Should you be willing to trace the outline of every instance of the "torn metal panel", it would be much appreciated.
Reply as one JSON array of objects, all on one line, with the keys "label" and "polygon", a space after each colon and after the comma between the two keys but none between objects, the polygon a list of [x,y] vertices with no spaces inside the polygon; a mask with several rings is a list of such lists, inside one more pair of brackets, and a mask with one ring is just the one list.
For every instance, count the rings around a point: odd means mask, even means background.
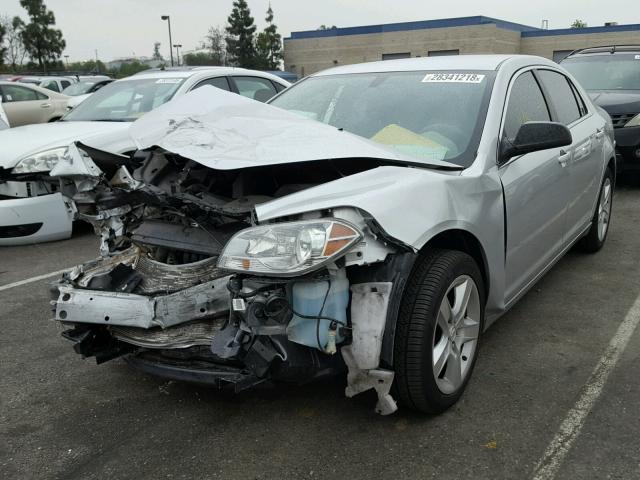
[{"label": "torn metal panel", "polygon": [[132,125],[130,132],[140,150],[157,146],[211,168],[223,170],[330,159],[365,158],[388,160],[455,170],[461,168],[448,162],[433,160],[425,161],[355,135],[267,104],[253,101],[238,95],[210,87],[202,87],[164,105],[147,114]]},{"label": "torn metal panel", "polygon": [[184,349],[196,346],[207,346],[211,345],[214,336],[222,327],[226,319],[224,318],[217,318],[190,322],[165,329],[159,328],[147,329],[120,326],[116,327],[111,327],[111,332],[114,337],[127,343],[140,347],[154,349]]},{"label": "torn metal panel", "polygon": [[158,326],[164,328],[194,320],[221,315],[228,311],[228,293],[226,289],[227,278],[223,277],[215,280],[191,287],[172,294],[152,297],[131,293],[78,289],[65,285],[57,286],[60,292],[56,305],[56,314],[55,319],[63,322],[126,326],[143,328],[147,329]]}]

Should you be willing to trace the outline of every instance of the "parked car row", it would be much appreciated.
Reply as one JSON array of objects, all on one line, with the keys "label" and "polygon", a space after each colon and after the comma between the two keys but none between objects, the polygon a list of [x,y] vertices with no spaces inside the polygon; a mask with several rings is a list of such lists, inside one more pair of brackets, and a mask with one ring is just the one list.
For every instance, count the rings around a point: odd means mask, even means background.
[{"label": "parked car row", "polygon": [[55,317],[77,353],[101,363],[121,356],[140,370],[167,378],[243,390],[268,381],[300,383],[347,372],[347,397],[372,389],[377,393],[376,413],[391,414],[401,405],[426,413],[440,413],[458,402],[471,376],[484,330],[514,305],[573,245],[592,254],[603,248],[609,229],[617,165],[613,120],[565,68],[543,58],[515,55],[481,55],[407,59],[338,67],[310,76],[292,86],[266,73],[221,68],[160,71],[138,74],[103,87],[56,123],[0,132],[6,155],[0,162],[0,236],[0,245],[68,237],[74,218],[91,223],[100,239],[99,257],[62,276],[54,292]]},{"label": "parked car row", "polygon": [[[0,200],[0,234],[0,246],[22,244],[63,239],[71,236],[73,220],[77,217],[77,209],[72,200],[59,192],[58,179],[49,177],[51,170],[63,158],[68,145],[76,141],[92,147],[115,153],[131,155],[137,148],[128,132],[130,124],[152,110],[174,98],[207,85],[242,95],[261,102],[267,100],[289,85],[286,81],[267,73],[235,68],[215,68],[160,71],[139,74],[114,82],[99,90],[55,123],[31,125],[3,132],[1,140],[3,156],[0,160]],[[14,104],[5,103],[11,124],[22,110],[10,109]],[[1,90],[27,89],[25,85],[0,83]],[[60,102],[59,117],[66,110],[66,103]],[[38,101],[49,103],[56,94],[50,91],[49,99]],[[30,87],[37,93],[44,95],[38,87]],[[23,106],[31,102],[14,102]]]}]

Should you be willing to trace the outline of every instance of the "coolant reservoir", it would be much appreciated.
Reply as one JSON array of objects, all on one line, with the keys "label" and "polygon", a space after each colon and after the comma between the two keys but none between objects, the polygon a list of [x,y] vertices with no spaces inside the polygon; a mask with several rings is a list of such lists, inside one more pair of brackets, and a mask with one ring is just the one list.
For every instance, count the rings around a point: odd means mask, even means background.
[{"label": "coolant reservoir", "polygon": [[[336,274],[330,277],[330,289],[327,295],[329,287],[329,279],[316,281],[302,281],[294,283],[292,289],[292,302],[294,314],[287,328],[288,340],[325,351],[329,340],[330,320],[319,320],[315,318],[319,316],[334,319],[343,324],[338,323],[335,341],[339,343],[344,340],[339,327],[347,324],[347,309],[349,301],[349,283],[344,269],[339,269]],[[314,318],[302,318],[298,314]],[[327,297],[323,307],[322,307],[325,296]]]}]

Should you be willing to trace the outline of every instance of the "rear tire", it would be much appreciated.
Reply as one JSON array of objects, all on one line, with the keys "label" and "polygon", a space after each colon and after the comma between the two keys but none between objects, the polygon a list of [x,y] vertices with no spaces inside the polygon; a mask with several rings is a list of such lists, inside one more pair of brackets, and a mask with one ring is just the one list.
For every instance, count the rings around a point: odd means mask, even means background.
[{"label": "rear tire", "polygon": [[602,248],[606,240],[609,230],[613,197],[613,190],[614,186],[613,175],[609,167],[607,168],[603,179],[597,204],[588,233],[580,240],[579,245],[580,249],[587,253],[596,253]]},{"label": "rear tire", "polygon": [[441,413],[457,402],[466,387],[476,361],[480,337],[484,324],[484,307],[485,301],[483,280],[477,264],[468,254],[458,251],[434,249],[424,255],[412,273],[405,291],[397,322],[394,351],[395,388],[401,403],[410,408],[423,412],[433,414]]}]

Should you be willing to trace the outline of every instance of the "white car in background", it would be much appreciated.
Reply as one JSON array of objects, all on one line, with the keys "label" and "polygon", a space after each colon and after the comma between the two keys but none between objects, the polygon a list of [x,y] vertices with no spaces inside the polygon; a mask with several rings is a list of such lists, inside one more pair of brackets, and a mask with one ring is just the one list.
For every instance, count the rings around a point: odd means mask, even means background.
[{"label": "white car in background", "polygon": [[4,110],[0,102],[0,130],[8,129],[10,126],[8,119]]},{"label": "white car in background", "polygon": [[99,79],[92,79],[84,80],[82,79],[78,82],[71,85],[63,90],[63,94],[71,97],[67,105],[68,110],[71,110],[76,107],[94,93],[115,80],[107,77]]},{"label": "white car in background", "polygon": [[139,74],[113,82],[99,90],[58,122],[10,129],[0,132],[2,151],[0,158],[0,246],[26,244],[70,238],[77,211],[75,204],[60,192],[57,164],[64,157],[70,143],[80,142],[84,145],[113,153],[130,155],[137,149],[128,131],[131,123],[150,111],[176,97],[203,86],[209,85],[263,102],[291,85],[283,79],[268,73],[229,67],[197,67],[189,69],[158,71]]},{"label": "white car in background", "polygon": [[68,76],[25,76],[23,77],[17,77],[14,81],[22,83],[32,84],[45,89],[60,93],[65,89],[78,81],[76,77]]}]

